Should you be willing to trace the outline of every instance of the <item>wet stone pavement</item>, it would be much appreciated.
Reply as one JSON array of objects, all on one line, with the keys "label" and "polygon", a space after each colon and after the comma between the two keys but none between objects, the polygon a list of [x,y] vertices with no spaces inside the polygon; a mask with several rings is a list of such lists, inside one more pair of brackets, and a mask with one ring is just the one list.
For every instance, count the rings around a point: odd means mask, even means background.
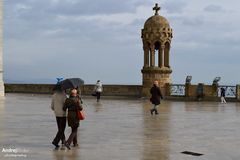
[{"label": "wet stone pavement", "polygon": [[[231,103],[223,104],[216,102],[184,102],[164,101],[158,109],[161,114],[152,116],[149,111],[151,106],[147,100],[137,99],[133,100],[127,99],[103,99],[98,104],[93,98],[89,97],[84,98],[86,116],[86,120],[81,121],[78,138],[80,147],[69,150],[55,150],[51,143],[56,133],[57,129],[54,115],[50,108],[51,95],[7,94],[4,100],[0,100],[0,160],[10,159],[11,160],[25,159],[36,160],[196,160],[240,160],[240,103]],[[189,151],[204,154],[200,156],[182,154],[183,151]],[[70,131],[70,127],[66,127],[66,136],[68,136]]]}]

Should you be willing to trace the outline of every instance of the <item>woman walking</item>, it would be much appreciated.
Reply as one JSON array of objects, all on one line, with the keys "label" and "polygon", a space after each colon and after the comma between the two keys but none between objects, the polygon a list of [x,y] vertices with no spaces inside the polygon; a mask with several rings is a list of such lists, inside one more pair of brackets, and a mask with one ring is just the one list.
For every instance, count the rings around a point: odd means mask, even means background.
[{"label": "woman walking", "polygon": [[151,96],[150,100],[153,105],[153,108],[150,110],[151,114],[152,116],[154,111],[156,113],[154,114],[159,114],[157,110],[157,108],[160,103],[160,98],[163,99],[160,89],[158,85],[158,81],[154,81],[153,87],[151,88],[150,92],[152,96]]},{"label": "woman walking", "polygon": [[66,100],[65,104],[63,108],[64,111],[68,110],[67,121],[68,119],[68,126],[71,127],[72,131],[68,139],[65,143],[65,145],[70,151],[70,146],[73,141],[73,147],[78,146],[77,139],[77,132],[79,125],[79,119],[77,115],[77,111],[80,110],[82,110],[81,101],[81,100],[78,94],[76,89],[72,89],[71,92],[70,97],[67,99]]}]

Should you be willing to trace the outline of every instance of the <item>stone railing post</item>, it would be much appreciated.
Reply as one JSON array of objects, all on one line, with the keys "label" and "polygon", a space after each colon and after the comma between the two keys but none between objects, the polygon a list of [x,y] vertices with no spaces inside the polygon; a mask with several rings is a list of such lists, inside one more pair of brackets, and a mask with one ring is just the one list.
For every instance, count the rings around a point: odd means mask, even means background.
[{"label": "stone railing post", "polygon": [[171,92],[171,84],[167,83],[165,85],[166,89],[165,92],[165,96],[170,96]]},{"label": "stone railing post", "polygon": [[189,97],[190,95],[189,91],[190,93],[190,85],[192,84],[188,83],[185,83],[185,97]]},{"label": "stone railing post", "polygon": [[239,102],[240,100],[240,85],[239,83],[236,87],[236,97]]},{"label": "stone railing post", "polygon": [[212,84],[212,95],[210,96],[217,97],[218,97],[218,84]]},{"label": "stone railing post", "polygon": [[205,95],[204,84],[202,83],[198,83],[197,89],[196,92],[197,97],[196,97],[198,101],[203,100],[203,99]]}]

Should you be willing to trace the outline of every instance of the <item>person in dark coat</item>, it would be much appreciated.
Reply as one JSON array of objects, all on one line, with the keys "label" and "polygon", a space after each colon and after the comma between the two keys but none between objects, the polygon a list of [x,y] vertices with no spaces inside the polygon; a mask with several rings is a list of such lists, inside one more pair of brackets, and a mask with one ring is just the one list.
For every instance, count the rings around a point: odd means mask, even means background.
[{"label": "person in dark coat", "polygon": [[158,85],[158,81],[154,81],[153,87],[150,89],[151,96],[150,100],[153,105],[153,107],[150,111],[153,116],[153,112],[155,112],[155,114],[158,114],[157,108],[160,103],[160,98],[163,99],[161,92],[161,91]]},{"label": "person in dark coat", "polygon": [[225,96],[225,89],[223,88],[221,88],[221,103],[226,103]]},{"label": "person in dark coat", "polygon": [[78,146],[77,139],[77,132],[79,125],[79,119],[77,115],[77,110],[82,110],[81,101],[81,100],[78,94],[76,89],[72,89],[71,92],[70,97],[66,99],[65,104],[63,108],[64,111],[68,110],[67,121],[68,119],[68,126],[71,127],[72,131],[68,139],[65,143],[65,145],[69,150],[70,148],[70,143],[71,145],[72,141],[74,146]]}]

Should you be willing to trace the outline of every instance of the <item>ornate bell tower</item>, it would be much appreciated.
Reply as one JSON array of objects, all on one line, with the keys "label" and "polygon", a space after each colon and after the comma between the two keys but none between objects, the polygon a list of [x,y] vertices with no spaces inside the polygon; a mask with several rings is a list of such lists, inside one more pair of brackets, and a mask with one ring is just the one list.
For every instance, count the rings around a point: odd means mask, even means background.
[{"label": "ornate bell tower", "polygon": [[170,75],[172,71],[170,67],[169,58],[171,44],[172,34],[172,30],[167,19],[162,16],[160,16],[158,12],[161,9],[159,8],[157,2],[153,8],[156,14],[147,19],[142,30],[142,34],[141,36],[143,44],[144,56],[144,65],[142,71],[141,69],[143,76],[143,83],[142,96],[146,97],[150,95],[149,91],[152,85],[154,80],[158,80],[162,91],[163,96],[165,94],[165,90],[166,84],[167,84],[171,83],[171,79]]},{"label": "ornate bell tower", "polygon": [[0,0],[0,97],[4,96],[4,90],[3,75],[3,0]]}]

